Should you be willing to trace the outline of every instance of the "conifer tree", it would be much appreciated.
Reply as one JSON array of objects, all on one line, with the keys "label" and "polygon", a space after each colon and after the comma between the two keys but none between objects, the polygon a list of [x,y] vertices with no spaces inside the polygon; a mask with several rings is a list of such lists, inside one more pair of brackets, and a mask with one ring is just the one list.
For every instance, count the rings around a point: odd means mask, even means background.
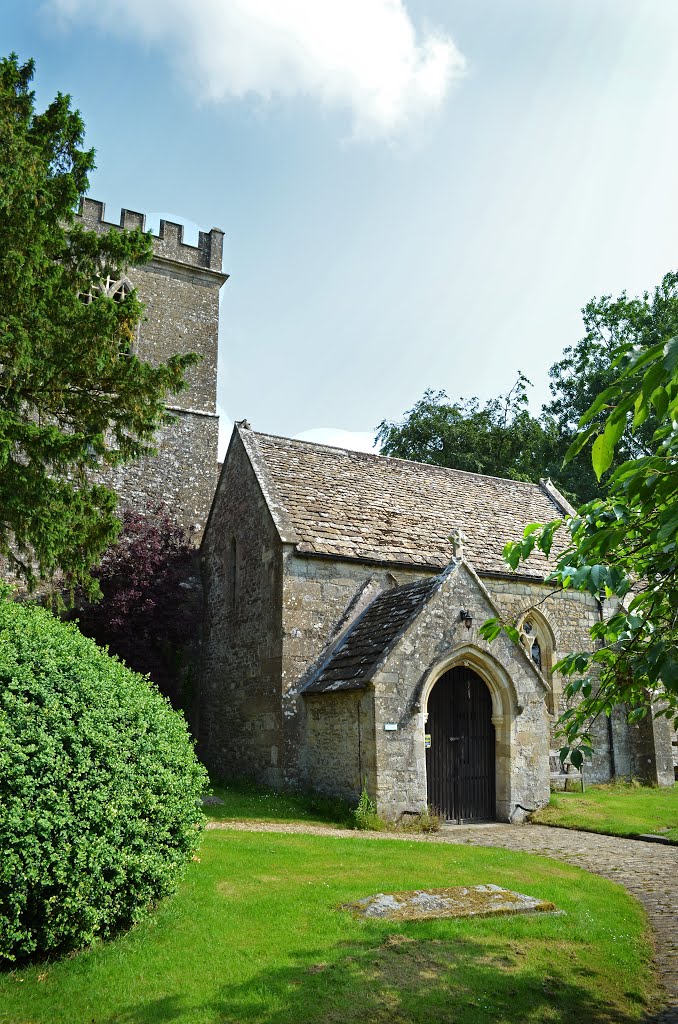
[{"label": "conifer tree", "polygon": [[76,208],[88,189],[88,175],[94,167],[94,151],[84,148],[84,123],[68,96],[59,93],[44,111],[37,113],[31,85],[35,66],[12,55],[0,61],[0,553],[30,585],[59,573],[69,583],[97,592],[90,568],[117,536],[116,495],[97,481],[97,472],[152,452],[155,431],[167,419],[166,398],[184,388],[183,373],[197,358],[192,355],[175,356],[158,366],[141,361],[132,346],[144,309],[134,291],[110,296],[106,282],[120,280],[128,267],[149,261],[152,253],[150,234],[114,230],[101,235],[86,231],[75,219]]}]

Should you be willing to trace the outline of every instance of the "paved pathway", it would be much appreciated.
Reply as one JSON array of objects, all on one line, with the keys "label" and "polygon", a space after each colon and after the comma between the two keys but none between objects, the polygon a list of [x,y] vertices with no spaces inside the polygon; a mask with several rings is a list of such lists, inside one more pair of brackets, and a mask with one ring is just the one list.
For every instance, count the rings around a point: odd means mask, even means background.
[{"label": "paved pathway", "polygon": [[243,822],[214,822],[207,825],[208,829],[223,828],[232,830],[313,834],[340,837],[451,843],[501,847],[548,856],[577,866],[622,884],[642,903],[648,915],[655,937],[655,964],[660,978],[667,990],[671,1006],[655,1019],[658,1024],[678,1024],[678,847],[537,825],[511,825],[447,826],[434,834],[403,834],[363,832],[303,824],[282,824]]}]

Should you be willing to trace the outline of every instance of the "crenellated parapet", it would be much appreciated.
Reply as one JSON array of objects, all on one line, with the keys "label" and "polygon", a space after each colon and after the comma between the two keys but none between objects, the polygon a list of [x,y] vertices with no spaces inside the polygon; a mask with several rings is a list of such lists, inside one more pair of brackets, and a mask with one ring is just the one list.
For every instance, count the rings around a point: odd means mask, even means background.
[{"label": "crenellated parapet", "polygon": [[[216,406],[219,312],[219,292],[228,275],[222,272],[223,231],[216,229],[200,232],[197,246],[186,244],[182,225],[161,219],[158,234],[152,233],[154,255],[149,262],[128,268],[127,284],[133,288],[144,307],[134,347],[134,354],[155,366],[177,354],[196,353],[202,358],[186,372],[186,389],[170,399],[174,422],[163,427],[156,437],[157,454],[118,468],[102,471],[100,479],[114,488],[123,508],[152,509],[163,503],[172,509],[178,521],[198,538],[206,519],[215,487],[217,470],[218,420]],[[113,230],[147,228],[144,214],[123,208],[118,223],[106,220],[104,203],[86,197],[81,203],[77,222],[101,235]]]},{"label": "crenellated parapet", "polygon": [[[158,235],[152,234],[154,252],[157,257],[195,267],[222,273],[223,240],[224,232],[214,227],[208,232],[200,231],[197,247],[183,242],[183,225],[161,218]],[[105,220],[105,203],[86,197],[81,201],[78,217],[86,228],[102,233],[113,229],[130,229],[139,228],[145,231],[145,214],[122,208],[119,223]]]}]

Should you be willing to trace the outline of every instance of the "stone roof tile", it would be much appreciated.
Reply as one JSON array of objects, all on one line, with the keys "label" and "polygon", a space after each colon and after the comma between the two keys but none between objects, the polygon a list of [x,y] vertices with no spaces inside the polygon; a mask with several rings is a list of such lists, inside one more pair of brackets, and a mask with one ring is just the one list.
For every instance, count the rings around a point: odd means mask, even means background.
[{"label": "stone roof tile", "polygon": [[[525,527],[532,522],[546,522],[570,510],[565,501],[561,506],[552,487],[477,474],[430,465],[347,450],[243,430],[241,436],[252,457],[264,467],[275,494],[295,532],[298,551],[345,558],[353,558],[442,570],[453,555],[449,535],[456,526],[466,534],[465,556],[481,574],[507,573],[502,551],[507,541],[521,539]],[[543,579],[547,561],[539,551],[521,566],[521,575]]]},{"label": "stone roof tile", "polygon": [[377,664],[422,607],[440,581],[440,576],[434,576],[386,591],[375,598],[365,611],[350,628],[346,636],[325,663],[304,688],[304,693],[321,693],[364,688],[368,683]]}]

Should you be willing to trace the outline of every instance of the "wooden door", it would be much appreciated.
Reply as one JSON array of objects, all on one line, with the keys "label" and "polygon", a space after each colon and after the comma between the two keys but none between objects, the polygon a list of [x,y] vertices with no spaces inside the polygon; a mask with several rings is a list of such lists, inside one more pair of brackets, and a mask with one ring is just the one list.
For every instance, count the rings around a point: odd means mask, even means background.
[{"label": "wooden door", "polygon": [[443,820],[461,823],[495,819],[495,735],[492,723],[492,705],[489,690],[481,678],[468,667],[457,667],[445,673],[434,686],[429,698],[426,730],[430,737],[430,747],[426,749],[428,802]]}]

